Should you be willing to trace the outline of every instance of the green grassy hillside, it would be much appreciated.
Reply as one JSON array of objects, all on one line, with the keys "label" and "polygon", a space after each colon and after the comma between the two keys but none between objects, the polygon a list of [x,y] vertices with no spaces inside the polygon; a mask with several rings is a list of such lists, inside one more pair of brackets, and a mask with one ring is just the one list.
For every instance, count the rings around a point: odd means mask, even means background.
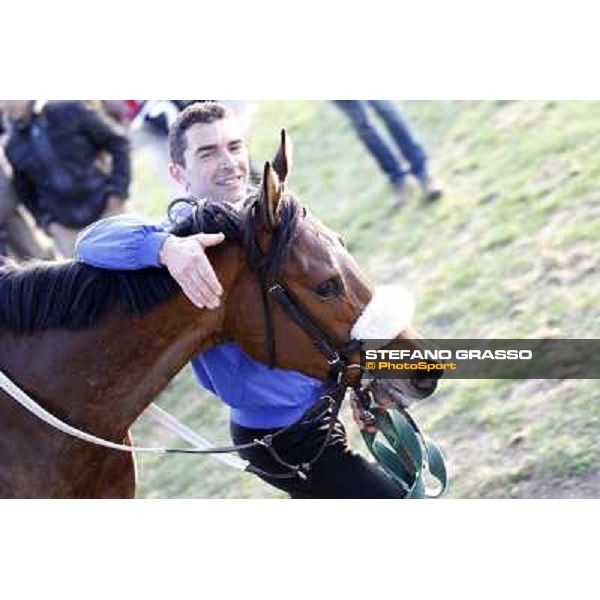
[{"label": "green grassy hillside", "polygon": [[[322,220],[343,234],[351,251],[374,283],[405,283],[418,297],[416,327],[430,338],[600,337],[598,257],[600,253],[600,102],[403,102],[399,105],[431,156],[431,170],[444,186],[446,197],[434,204],[424,204],[415,192],[400,211],[391,210],[388,184],[349,127],[344,117],[328,102],[261,102],[250,133],[251,152],[257,164],[270,157],[277,145],[279,128],[286,127],[295,145],[295,165],[289,186]],[[515,497],[600,496],[600,402],[600,387],[595,380],[572,381],[542,380],[521,381],[444,381],[435,397],[422,403],[415,411],[428,433],[440,442],[447,456],[452,477],[451,497]],[[179,457],[144,457],[139,461],[140,497],[275,497],[279,495],[255,478],[228,470],[211,458]],[[219,402],[198,391],[190,373],[184,372],[158,402],[215,442],[227,442],[227,414]],[[166,203],[147,156],[137,155],[135,192],[139,210],[159,216]],[[174,443],[143,418],[134,428],[135,439],[149,443]],[[350,423],[355,447],[362,448],[355,427]]]}]

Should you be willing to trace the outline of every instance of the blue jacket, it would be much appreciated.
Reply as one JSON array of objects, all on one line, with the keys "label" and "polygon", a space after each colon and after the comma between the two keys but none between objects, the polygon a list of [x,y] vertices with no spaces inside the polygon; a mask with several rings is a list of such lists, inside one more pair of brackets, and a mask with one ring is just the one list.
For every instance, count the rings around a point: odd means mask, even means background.
[{"label": "blue jacket", "polygon": [[[196,356],[191,363],[199,383],[205,388],[220,397],[231,409],[231,419],[238,425],[253,428],[274,428],[286,426],[294,422],[319,398],[323,391],[323,383],[295,371],[272,369],[255,361],[248,356],[234,343],[225,343]],[[76,255],[78,260],[96,267],[110,269],[140,269],[150,267],[159,267],[159,253],[166,236],[167,223],[152,224],[133,215],[126,215],[106,219],[90,226],[80,234],[76,249]]]}]

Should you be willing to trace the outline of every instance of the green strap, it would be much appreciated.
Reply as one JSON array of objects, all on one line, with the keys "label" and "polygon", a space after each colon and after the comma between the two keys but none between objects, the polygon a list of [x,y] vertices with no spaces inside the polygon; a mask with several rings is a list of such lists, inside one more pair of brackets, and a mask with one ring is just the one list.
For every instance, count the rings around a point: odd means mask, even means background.
[{"label": "green strap", "polygon": [[[415,421],[407,413],[395,410],[387,410],[380,407],[373,407],[371,411],[374,415],[377,433],[362,432],[365,443],[377,461],[392,479],[405,490],[407,499],[428,498],[438,498],[447,490],[448,476],[443,454],[437,445],[430,439],[422,435]],[[427,487],[424,480],[426,476],[435,480],[437,484],[434,488]]]}]

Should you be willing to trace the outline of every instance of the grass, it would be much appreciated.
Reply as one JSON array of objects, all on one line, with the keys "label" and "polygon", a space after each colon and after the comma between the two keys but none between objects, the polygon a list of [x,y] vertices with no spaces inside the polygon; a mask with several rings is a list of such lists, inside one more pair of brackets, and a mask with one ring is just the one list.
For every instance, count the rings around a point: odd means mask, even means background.
[{"label": "grass", "polygon": [[[437,204],[425,205],[416,193],[399,212],[391,212],[388,184],[337,110],[329,102],[269,102],[259,104],[250,135],[252,155],[257,164],[271,157],[277,145],[279,128],[286,127],[295,145],[295,165],[290,184],[294,191],[322,220],[342,234],[363,269],[375,283],[403,282],[419,297],[416,327],[431,338],[536,338],[550,333],[572,338],[599,337],[598,296],[600,281],[596,257],[600,254],[600,102],[403,102],[399,106],[428,150],[433,174],[442,182],[447,195]],[[447,456],[452,478],[450,497],[512,497],[600,495],[599,389],[596,380],[482,381],[445,381],[436,397],[421,404],[415,412],[429,434],[440,442]],[[252,476],[237,474],[208,457],[139,458],[139,497],[280,497]],[[186,370],[158,401],[194,428],[218,442],[227,442],[227,414],[221,404],[200,391]],[[139,209],[156,217],[162,214],[166,203],[157,177],[151,173],[147,155],[137,155],[135,192]],[[142,418],[133,433],[145,443],[175,443]],[[350,424],[353,445],[362,448],[354,427]]]}]

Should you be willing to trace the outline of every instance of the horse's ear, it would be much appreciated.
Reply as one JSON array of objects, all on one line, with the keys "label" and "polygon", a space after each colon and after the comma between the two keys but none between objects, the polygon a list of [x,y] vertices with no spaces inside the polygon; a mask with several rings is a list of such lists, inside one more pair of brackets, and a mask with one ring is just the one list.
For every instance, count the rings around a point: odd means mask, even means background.
[{"label": "horse's ear", "polygon": [[260,207],[263,220],[269,230],[273,230],[277,228],[279,224],[279,205],[282,195],[283,189],[277,173],[268,161],[264,168],[262,187],[262,192],[260,198]]},{"label": "horse's ear", "polygon": [[292,147],[291,142],[287,134],[285,128],[281,132],[281,137],[280,146],[276,155],[273,161],[273,168],[276,172],[281,182],[285,183],[292,166]]}]

